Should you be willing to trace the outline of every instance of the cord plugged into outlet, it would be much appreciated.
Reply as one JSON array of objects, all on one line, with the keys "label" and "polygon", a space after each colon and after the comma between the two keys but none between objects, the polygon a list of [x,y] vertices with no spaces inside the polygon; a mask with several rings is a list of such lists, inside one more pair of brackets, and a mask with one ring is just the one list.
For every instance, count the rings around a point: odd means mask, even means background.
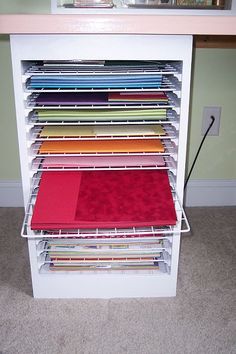
[{"label": "cord plugged into outlet", "polygon": [[216,120],[214,115],[212,113],[209,118],[209,124],[205,132],[195,157],[189,172],[184,185],[184,189],[186,188],[187,184],[192,172],[196,162],[201,149],[207,135],[209,135],[209,133],[214,125]]},{"label": "cord plugged into outlet", "polygon": [[220,123],[221,111],[221,107],[212,106],[210,107],[204,107],[203,111],[202,128],[202,132],[201,130],[202,136],[204,136],[208,128],[211,123],[211,117],[213,116],[215,120],[214,119],[214,124],[212,125],[210,130],[208,132],[208,136],[219,136]]}]

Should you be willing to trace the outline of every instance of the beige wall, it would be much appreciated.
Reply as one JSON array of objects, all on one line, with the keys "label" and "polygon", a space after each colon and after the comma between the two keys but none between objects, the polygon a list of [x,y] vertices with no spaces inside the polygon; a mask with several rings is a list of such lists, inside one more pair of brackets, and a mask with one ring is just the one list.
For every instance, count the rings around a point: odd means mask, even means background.
[{"label": "beige wall", "polygon": [[11,65],[10,49],[9,40],[7,36],[0,36],[0,98],[0,180],[15,180],[20,178],[18,149],[15,112],[13,92],[13,87]]},{"label": "beige wall", "polygon": [[192,175],[193,179],[236,179],[236,164],[235,160],[236,152],[236,49],[199,49],[194,53],[192,84],[192,96],[190,114],[189,147],[188,166],[192,162],[202,138],[201,134],[202,112],[204,106],[222,106],[220,130],[219,136],[211,136],[207,137],[200,153],[199,157]]},{"label": "beige wall", "polygon": [[50,9],[51,5],[50,4],[50,0],[11,0],[5,1],[1,0],[0,3],[0,13],[16,13],[20,14],[25,13],[50,13]]},{"label": "beige wall", "polygon": [[[191,178],[194,179],[236,179],[236,165],[235,161],[236,151],[236,49],[199,49],[194,53],[193,62],[192,98],[191,102],[190,115],[189,147],[188,166],[190,166],[202,138],[201,134],[202,112],[204,106],[222,106],[222,111],[220,134],[218,137],[208,137],[203,147]],[[19,159],[18,152],[15,117],[13,92],[9,40],[7,36],[0,36],[0,106],[0,180],[15,180],[20,178]]]}]

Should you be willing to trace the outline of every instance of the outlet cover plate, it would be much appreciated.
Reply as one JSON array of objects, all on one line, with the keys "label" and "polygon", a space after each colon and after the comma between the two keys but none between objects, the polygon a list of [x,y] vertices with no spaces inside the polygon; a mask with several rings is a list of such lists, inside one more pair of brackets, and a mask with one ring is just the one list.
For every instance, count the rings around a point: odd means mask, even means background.
[{"label": "outlet cover plate", "polygon": [[210,116],[214,116],[215,120],[211,128],[208,133],[209,136],[219,136],[220,121],[221,113],[221,107],[213,106],[208,106],[203,108],[202,130],[202,135],[204,135],[212,121]]}]

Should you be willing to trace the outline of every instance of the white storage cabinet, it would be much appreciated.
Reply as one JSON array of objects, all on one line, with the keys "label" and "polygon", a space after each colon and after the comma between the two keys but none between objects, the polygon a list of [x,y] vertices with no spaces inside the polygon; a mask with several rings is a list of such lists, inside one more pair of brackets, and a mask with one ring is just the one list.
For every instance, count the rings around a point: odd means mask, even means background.
[{"label": "white storage cabinet", "polygon": [[[28,244],[32,278],[33,294],[35,298],[96,298],[141,297],[158,297],[175,296],[176,292],[181,231],[188,231],[189,227],[182,208],[187,136],[192,44],[192,36],[132,35],[11,35],[11,45],[17,122],[24,201],[26,214],[22,231],[22,236],[28,238]],[[42,127],[42,122],[38,122],[34,114],[35,106],[35,100],[40,90],[27,89],[26,84],[27,80],[37,69],[37,65],[45,60],[58,61],[79,60],[138,60],[157,61],[165,68],[161,71],[166,84],[155,91],[165,91],[169,98],[167,120],[156,119],[155,124],[162,124],[167,136],[161,138],[165,148],[165,153],[160,153],[164,158],[166,163],[164,168],[168,170],[171,185],[178,219],[177,225],[173,227],[138,229],[133,228],[129,230],[110,230],[110,236],[116,239],[126,234],[128,240],[134,234],[148,234],[161,243],[160,249],[161,255],[159,262],[160,266],[158,270],[121,270],[67,271],[53,272],[49,269],[46,255],[47,251],[47,240],[54,238],[64,240],[69,235],[61,230],[55,234],[43,231],[31,231],[30,223],[41,174],[43,170],[40,163],[38,152],[39,143],[38,132]],[[95,239],[105,231],[96,229],[91,232]],[[83,235],[80,230],[74,230],[71,236],[79,238]],[[138,124],[153,124],[153,121],[138,122]],[[79,121],[73,124],[83,124]],[[57,72],[60,74],[60,65]],[[118,124],[111,121],[109,124]],[[45,122],[44,125],[53,124]]]}]

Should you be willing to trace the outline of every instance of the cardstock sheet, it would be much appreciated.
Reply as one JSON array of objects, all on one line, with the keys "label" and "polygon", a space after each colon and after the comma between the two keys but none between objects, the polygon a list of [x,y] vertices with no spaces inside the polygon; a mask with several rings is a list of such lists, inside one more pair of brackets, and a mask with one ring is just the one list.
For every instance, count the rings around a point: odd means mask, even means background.
[{"label": "cardstock sheet", "polygon": [[129,264],[124,264],[126,263],[121,264],[117,264],[101,265],[102,264],[96,265],[90,265],[86,266],[78,265],[60,264],[62,263],[58,264],[51,263],[49,266],[50,271],[58,272],[59,271],[83,271],[92,270],[101,271],[108,268],[114,270],[149,270],[147,271],[153,270],[157,270],[159,269],[159,265],[157,261],[156,261],[151,264],[152,265],[148,264]]},{"label": "cardstock sheet", "polygon": [[43,110],[36,110],[35,112],[39,121],[78,121],[104,121],[115,120],[119,121],[126,120],[130,121],[133,120],[156,120],[161,118],[162,120],[166,119],[167,111],[166,109],[129,109],[125,110],[119,109],[96,109],[92,110],[88,109],[84,110],[74,110],[70,109],[64,110],[58,110],[47,109]]},{"label": "cardstock sheet", "polygon": [[30,79],[30,82],[57,82],[61,83],[66,82],[92,82],[90,83],[97,82],[107,82],[136,81],[140,82],[145,81],[159,81],[162,79],[162,75],[158,74],[131,74],[125,73],[127,74],[123,74],[109,75],[110,74],[102,75],[103,74],[97,75],[64,75],[66,76],[60,75],[32,75]]},{"label": "cardstock sheet", "polygon": [[[63,224],[70,224],[72,215],[74,215],[75,211],[77,207],[77,201],[79,193],[81,177],[82,176],[80,173],[62,172],[47,172],[42,174],[39,190],[32,218],[31,224],[33,230],[33,225],[42,223],[53,224],[56,222],[59,223],[60,219]],[[71,184],[71,189],[68,184],[69,183]],[[56,206],[55,201],[57,204]]]},{"label": "cardstock sheet", "polygon": [[52,141],[43,141],[39,149],[39,154],[49,153],[53,153],[57,154],[62,153],[94,153],[98,152],[102,153],[137,152],[164,152],[164,147],[162,143],[159,139],[118,139],[104,140],[86,140]]},{"label": "cardstock sheet", "polygon": [[61,92],[59,93],[40,93],[38,96],[35,101],[37,105],[62,105],[60,106],[67,105],[102,105],[107,104],[108,99],[108,95],[109,94],[100,92],[98,93],[86,93],[82,92],[78,93],[70,92]]},{"label": "cardstock sheet", "polygon": [[[115,100],[114,102],[108,100],[111,94],[104,92],[65,92],[53,93],[41,93],[36,97],[35,102],[37,106],[43,105],[47,105],[74,106],[72,105],[84,106],[95,105],[93,106],[106,105],[114,105],[121,104],[123,102],[127,105],[132,105],[137,104],[137,102],[131,100],[127,101],[119,101],[118,104]],[[156,104],[163,104],[163,105],[167,103],[167,101],[160,100],[160,102],[156,101],[151,102],[141,101],[141,99],[138,103],[147,104],[145,105]]]},{"label": "cardstock sheet", "polygon": [[115,92],[113,93],[109,93],[108,98],[109,101],[131,101],[140,102],[145,101],[152,102],[168,102],[168,98],[164,92],[150,92],[152,93],[146,92],[126,92]]},{"label": "cardstock sheet", "polygon": [[41,118],[46,117],[101,117],[106,116],[110,117],[121,116],[143,116],[162,115],[166,114],[166,109],[155,108],[143,109],[145,108],[140,108],[132,109],[128,108],[126,109],[89,109],[83,110],[75,109],[77,110],[71,109],[63,109],[59,110],[57,109],[53,109],[35,110],[36,115]]},{"label": "cardstock sheet", "polygon": [[43,127],[42,131],[40,132],[39,137],[74,137],[83,136],[87,137],[92,136],[96,137],[103,136],[109,136],[109,135],[113,136],[117,135],[118,136],[124,136],[131,135],[129,136],[161,135],[165,135],[165,132],[161,125],[120,125],[116,126],[112,125],[104,126],[103,125],[99,126],[68,126],[64,125],[62,126],[47,126]]},{"label": "cardstock sheet", "polygon": [[[75,219],[82,223],[86,227],[104,227],[104,221],[107,227],[118,227],[149,226],[154,225],[158,226],[176,223],[176,216],[167,173],[168,172],[162,170],[150,171],[143,171],[103,171],[89,172],[84,179],[81,180],[80,190]],[[93,200],[96,195],[96,207]]]},{"label": "cardstock sheet", "polygon": [[110,167],[141,166],[157,166],[161,167],[165,166],[165,162],[162,156],[74,156],[76,157],[70,156],[66,157],[62,156],[60,157],[45,157],[42,163],[42,168],[59,168],[63,167],[67,168],[86,167],[105,167],[110,166]]},{"label": "cardstock sheet", "polygon": [[111,88],[116,89],[131,88],[129,89],[146,88],[153,88],[155,89],[160,87],[160,82],[157,82],[153,81],[151,82],[127,82],[107,83],[107,84],[103,82],[99,83],[86,83],[82,84],[76,83],[61,83],[56,84],[52,83],[44,83],[32,84],[26,88],[29,88],[27,89],[33,88],[37,89],[38,88],[43,88],[47,89],[51,88],[58,89],[58,88],[65,89],[75,89],[73,88],[82,89],[102,88],[107,89]]},{"label": "cardstock sheet", "polygon": [[41,180],[39,190],[34,209],[31,224],[31,229],[54,229],[87,228],[136,227],[174,225],[176,224],[176,215],[170,187],[167,172],[162,170],[144,170],[140,171],[94,171],[72,172],[43,172]]},{"label": "cardstock sheet", "polygon": [[97,88],[111,88],[109,87],[118,88],[143,88],[141,87],[159,88],[161,84],[162,80],[162,75],[156,74],[149,75],[147,74],[134,74],[130,75],[128,74],[122,75],[119,74],[115,75],[68,75],[64,76],[60,75],[40,75],[34,76],[33,74],[27,83],[27,88]]}]

